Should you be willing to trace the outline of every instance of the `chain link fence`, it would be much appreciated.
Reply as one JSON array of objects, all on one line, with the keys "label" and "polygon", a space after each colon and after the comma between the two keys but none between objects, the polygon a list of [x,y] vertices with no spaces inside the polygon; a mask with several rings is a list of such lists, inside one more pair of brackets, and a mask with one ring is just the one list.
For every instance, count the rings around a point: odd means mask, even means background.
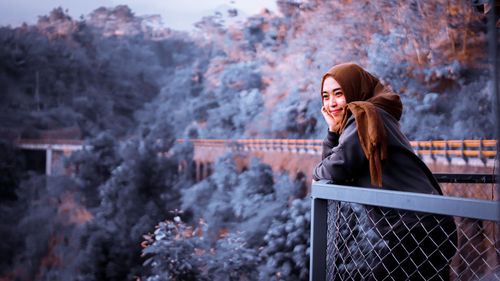
[{"label": "chain link fence", "polygon": [[500,280],[499,276],[494,274],[498,269],[498,251],[495,235],[494,223],[471,219],[457,218],[456,228],[453,217],[375,207],[352,203],[328,200],[327,258],[327,280],[478,280],[486,278],[490,280]]},{"label": "chain link fence", "polygon": [[311,280],[500,280],[498,232],[499,210],[497,202],[488,200],[467,199],[433,195],[332,185],[315,183],[312,190],[313,203],[312,226]]}]

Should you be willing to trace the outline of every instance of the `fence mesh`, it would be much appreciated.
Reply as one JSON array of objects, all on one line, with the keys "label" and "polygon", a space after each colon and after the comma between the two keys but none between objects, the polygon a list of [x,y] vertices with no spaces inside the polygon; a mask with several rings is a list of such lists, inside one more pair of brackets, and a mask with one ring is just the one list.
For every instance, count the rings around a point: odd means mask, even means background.
[{"label": "fence mesh", "polygon": [[498,259],[499,255],[497,225],[493,222],[458,217],[454,217],[368,206],[358,204],[328,200],[327,257],[327,280],[500,280]]}]

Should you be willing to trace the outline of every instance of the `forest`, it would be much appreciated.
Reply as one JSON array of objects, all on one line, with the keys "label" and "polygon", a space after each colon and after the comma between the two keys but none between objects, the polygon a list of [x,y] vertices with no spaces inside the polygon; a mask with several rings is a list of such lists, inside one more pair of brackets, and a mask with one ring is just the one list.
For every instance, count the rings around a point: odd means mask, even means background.
[{"label": "forest", "polygon": [[[217,159],[210,176],[197,183],[179,165],[189,166],[193,160],[193,145],[189,142],[178,143],[175,139],[212,138],[240,139],[256,138],[323,139],[327,128],[321,116],[320,81],[323,73],[338,62],[354,62],[363,66],[401,97],[404,106],[401,128],[410,140],[433,140],[494,138],[495,131],[489,75],[486,16],[483,5],[475,6],[468,1],[367,1],[279,0],[279,14],[265,10],[238,23],[226,25],[216,16],[203,17],[196,25],[196,32],[188,33],[165,28],[158,31],[151,23],[154,18],[137,15],[128,7],[98,8],[85,17],[74,19],[61,7],[53,9],[48,15],[40,16],[37,24],[17,27],[0,27],[0,151],[3,156],[0,161],[0,280],[307,280],[309,267],[310,199],[301,192],[300,183],[284,172],[278,173],[254,158],[246,171],[239,171],[230,152]],[[12,142],[16,139],[41,139],[50,138],[82,139],[89,148],[75,152],[63,160],[72,173],[47,176],[31,168],[30,159]]]}]

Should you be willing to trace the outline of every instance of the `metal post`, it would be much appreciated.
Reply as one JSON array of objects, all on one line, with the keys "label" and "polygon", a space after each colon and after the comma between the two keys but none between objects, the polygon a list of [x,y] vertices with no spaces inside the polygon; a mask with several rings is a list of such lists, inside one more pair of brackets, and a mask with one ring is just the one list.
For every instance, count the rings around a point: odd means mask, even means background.
[{"label": "metal post", "polygon": [[487,158],[484,153],[484,138],[481,137],[480,142],[479,150],[479,154],[478,156],[481,161],[482,161],[485,166],[486,166],[487,162]]},{"label": "metal post", "polygon": [[52,153],[53,155],[52,147],[49,146],[47,150],[46,151],[46,175],[51,175],[52,163]]},{"label": "metal post", "polygon": [[326,261],[327,229],[327,200],[312,197],[311,220],[311,242],[310,263],[310,281],[322,281],[326,280]]},{"label": "metal post", "polygon": [[[500,101],[498,85],[498,60],[499,60],[497,47],[498,43],[495,11],[496,7],[496,0],[489,0],[490,9],[487,14],[488,20],[488,31],[489,51],[491,67],[491,93],[495,100],[495,105],[494,107],[496,119],[494,124],[496,125],[497,151],[497,153],[500,152],[500,130],[498,126],[500,119]],[[500,170],[499,172],[497,168],[497,176],[500,175]],[[498,225],[500,234],[500,222]],[[500,187],[497,183],[497,188]],[[498,191],[500,195],[500,190],[498,190]],[[498,153],[497,158],[498,160]]]},{"label": "metal post", "polygon": [[468,164],[468,158],[466,154],[465,153],[466,148],[465,145],[465,140],[462,140],[461,147],[461,153],[462,159],[466,162],[464,163]]},{"label": "metal post", "polygon": [[445,156],[447,160],[449,165],[451,165],[452,160],[450,154],[449,150],[450,150],[449,144],[447,140],[445,142]]},{"label": "metal post", "polygon": [[423,156],[422,151],[423,149],[421,144],[419,140],[417,143],[417,154],[420,159],[423,160]]},{"label": "metal post", "polygon": [[432,160],[435,161],[436,161],[436,156],[434,154],[434,142],[432,141],[430,141],[430,155]]}]

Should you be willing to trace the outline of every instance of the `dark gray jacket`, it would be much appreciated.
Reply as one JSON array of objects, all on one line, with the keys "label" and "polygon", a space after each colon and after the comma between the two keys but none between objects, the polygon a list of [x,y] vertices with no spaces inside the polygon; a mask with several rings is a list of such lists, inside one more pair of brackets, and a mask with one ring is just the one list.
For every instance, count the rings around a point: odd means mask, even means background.
[{"label": "dark gray jacket", "polygon": [[[418,157],[413,151],[409,142],[400,130],[398,121],[392,116],[383,110],[378,109],[386,130],[388,155],[389,159],[385,164],[383,169],[382,184],[384,189],[435,194],[442,194],[441,189],[428,168]],[[313,172],[313,179],[317,180],[324,179],[330,180],[336,183],[367,187],[376,187],[371,184],[371,179],[369,169],[369,163],[363,151],[359,138],[355,120],[353,115],[348,120],[341,136],[339,138],[336,134],[329,132],[323,143],[323,155],[322,160],[315,168]]]}]

